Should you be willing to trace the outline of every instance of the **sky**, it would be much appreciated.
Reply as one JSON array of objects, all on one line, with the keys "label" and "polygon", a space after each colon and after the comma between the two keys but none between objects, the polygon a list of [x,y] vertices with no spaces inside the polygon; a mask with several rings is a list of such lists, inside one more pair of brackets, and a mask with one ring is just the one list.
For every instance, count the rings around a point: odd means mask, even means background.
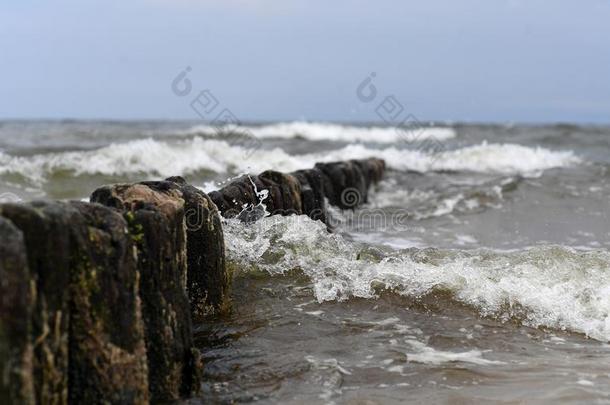
[{"label": "sky", "polygon": [[[380,120],[375,112],[378,102],[391,95],[405,110],[422,121],[610,123],[610,0],[565,1],[515,0],[430,0],[417,2],[393,0],[283,0],[176,0],[0,1],[0,118],[151,119],[200,119],[189,104],[204,90],[241,121],[297,120],[359,122]],[[368,77],[367,90],[373,87],[378,97],[370,103],[358,96],[359,85]],[[171,85],[181,72],[186,72],[176,86]]]}]

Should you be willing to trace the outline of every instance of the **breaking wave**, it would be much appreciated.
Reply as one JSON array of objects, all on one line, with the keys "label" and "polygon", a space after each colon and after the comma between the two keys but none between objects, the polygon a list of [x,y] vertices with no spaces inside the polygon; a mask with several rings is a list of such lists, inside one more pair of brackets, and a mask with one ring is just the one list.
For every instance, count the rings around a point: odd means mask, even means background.
[{"label": "breaking wave", "polygon": [[355,126],[325,123],[316,123],[297,121],[295,122],[277,123],[259,126],[228,126],[220,129],[207,125],[197,125],[184,132],[188,134],[201,134],[212,135],[218,132],[246,131],[253,136],[263,139],[268,138],[279,138],[288,139],[297,137],[315,141],[327,140],[332,141],[386,143],[422,141],[428,139],[434,139],[438,141],[442,141],[456,137],[455,129],[447,127],[419,127],[415,129],[410,129],[391,127],[377,127]]},{"label": "breaking wave", "polygon": [[201,137],[194,137],[189,139],[176,141],[162,141],[149,138],[114,144],[94,150],[39,154],[31,156],[13,156],[0,152],[0,174],[18,174],[35,183],[43,183],[47,177],[56,173],[67,173],[71,175],[111,175],[144,174],[154,176],[166,176],[195,173],[201,171],[233,174],[245,172],[258,172],[270,169],[289,171],[312,167],[316,162],[351,159],[360,159],[374,156],[385,159],[390,169],[398,170],[412,170],[420,172],[437,171],[467,171],[488,173],[535,175],[547,169],[577,164],[581,160],[570,151],[553,151],[539,147],[535,148],[514,144],[492,144],[484,143],[459,149],[433,153],[417,150],[408,150],[392,147],[377,149],[360,144],[354,144],[323,153],[316,153],[292,155],[279,148],[251,150],[244,146],[232,145],[226,141],[205,139]]},{"label": "breaking wave", "polygon": [[454,300],[473,307],[482,315],[505,321],[515,319],[533,327],[541,326],[577,332],[602,341],[610,340],[610,253],[603,251],[582,251],[560,246],[533,247],[517,251],[499,251],[484,249],[466,251],[433,249],[379,250],[348,241],[337,234],[329,234],[324,225],[302,216],[266,218],[248,227],[235,220],[227,220],[225,229],[228,257],[242,269],[255,268],[276,275],[298,267],[311,280],[317,301],[342,300],[352,297],[375,298],[381,290],[388,289],[400,294],[417,298],[433,293],[449,293]]}]

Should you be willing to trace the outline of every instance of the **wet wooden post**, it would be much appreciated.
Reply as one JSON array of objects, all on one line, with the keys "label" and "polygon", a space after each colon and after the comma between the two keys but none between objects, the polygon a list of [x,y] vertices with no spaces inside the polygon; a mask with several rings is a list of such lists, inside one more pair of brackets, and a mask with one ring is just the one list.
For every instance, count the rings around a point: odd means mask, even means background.
[{"label": "wet wooden post", "polygon": [[92,203],[51,201],[0,205],[0,372],[0,402],[5,403],[50,403],[54,404],[103,402],[131,404],[170,401],[189,396],[199,388],[200,368],[198,352],[193,346],[193,319],[200,321],[228,310],[230,279],[226,264],[220,209],[225,217],[239,216],[243,220],[255,220],[259,214],[242,216],[244,206],[259,206],[263,189],[268,193],[264,203],[271,214],[308,216],[326,223],[326,202],[349,210],[367,201],[369,188],[381,179],[386,164],[377,158],[356,161],[321,163],[314,168],[287,174],[274,171],[243,177],[208,195],[176,177],[161,181],[99,187],[91,196]]}]

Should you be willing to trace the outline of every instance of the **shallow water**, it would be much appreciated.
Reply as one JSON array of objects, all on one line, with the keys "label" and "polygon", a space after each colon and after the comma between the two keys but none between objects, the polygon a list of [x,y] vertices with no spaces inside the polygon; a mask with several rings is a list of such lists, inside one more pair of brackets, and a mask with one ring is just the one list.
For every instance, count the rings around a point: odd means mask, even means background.
[{"label": "shallow water", "polygon": [[190,122],[39,122],[4,122],[0,124],[0,198],[5,200],[41,198],[84,198],[101,183],[151,179],[180,174],[202,189],[211,190],[240,173],[307,168],[320,161],[376,156],[385,158],[390,169],[367,203],[355,211],[332,210],[334,233],[330,234],[323,225],[302,217],[269,217],[249,226],[229,219],[225,224],[228,257],[236,270],[232,314],[197,327],[197,342],[204,351],[206,380],[200,397],[189,402],[336,403],[476,403],[603,403],[610,402],[610,220],[606,212],[610,193],[610,127],[443,125],[406,135],[391,128],[298,123],[249,126],[248,130],[261,143],[257,149],[231,133],[216,136],[212,128]]}]

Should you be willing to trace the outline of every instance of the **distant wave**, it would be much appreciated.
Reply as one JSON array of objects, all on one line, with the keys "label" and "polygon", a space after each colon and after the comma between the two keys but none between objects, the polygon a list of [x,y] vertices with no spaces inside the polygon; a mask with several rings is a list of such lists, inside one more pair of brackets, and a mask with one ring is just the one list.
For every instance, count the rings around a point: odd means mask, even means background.
[{"label": "distant wave", "polygon": [[[252,135],[258,138],[292,138],[299,137],[310,140],[317,141],[327,140],[332,141],[381,143],[410,142],[421,141],[432,138],[439,141],[450,139],[456,136],[455,130],[447,127],[424,127],[416,129],[411,129],[391,127],[368,126],[355,126],[325,123],[315,123],[296,121],[297,122],[278,123],[259,126],[229,126],[222,128],[222,131],[247,131]],[[209,135],[218,132],[216,128],[208,125],[198,125],[183,132],[187,134],[205,134]]]},{"label": "distant wave", "polygon": [[[361,245],[349,241],[336,234],[329,234],[324,225],[302,216],[285,217],[273,216],[259,221],[256,226],[247,227],[236,220],[227,220],[224,229],[229,259],[240,264],[239,268],[264,270],[275,276],[298,267],[310,278],[317,301],[342,300],[353,297],[374,298],[382,288],[415,298],[434,293],[448,293],[455,301],[472,306],[481,314],[504,321],[517,320],[534,327],[542,326],[582,333],[599,340],[610,341],[610,253],[603,251],[580,251],[560,246],[544,246],[508,252],[483,249],[466,251],[431,249],[413,249],[389,252],[376,258],[360,254]],[[443,360],[442,356],[425,350],[419,350],[420,361],[426,362]]]},{"label": "distant wave", "polygon": [[43,183],[48,176],[59,172],[77,176],[99,174],[108,175],[145,174],[158,177],[192,173],[204,170],[220,173],[260,172],[269,169],[289,171],[312,167],[316,162],[367,158],[372,156],[384,158],[391,169],[425,172],[432,171],[470,171],[474,172],[531,175],[547,169],[572,165],[581,161],[570,151],[553,151],[542,148],[534,148],[513,144],[482,144],[434,154],[416,150],[403,150],[392,147],[381,149],[373,149],[360,144],[354,144],[324,153],[315,153],[292,156],[281,149],[262,149],[252,152],[241,146],[233,146],[225,141],[205,139],[201,137],[194,137],[186,140],[166,141],[146,139],[114,144],[94,150],[42,154],[24,157],[7,155],[0,152],[0,174],[18,174],[37,184]]}]

